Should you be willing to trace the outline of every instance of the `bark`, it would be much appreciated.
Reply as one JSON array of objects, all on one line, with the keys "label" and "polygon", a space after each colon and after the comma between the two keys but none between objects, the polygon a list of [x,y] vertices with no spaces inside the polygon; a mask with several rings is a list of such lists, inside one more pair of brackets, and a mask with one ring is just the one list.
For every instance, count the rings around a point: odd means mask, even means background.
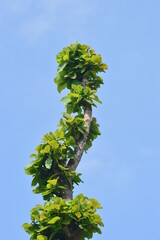
[{"label": "bark", "polygon": [[71,229],[73,228],[66,225],[63,227],[63,230],[67,239],[68,240],[79,240],[80,238],[81,233],[81,229],[77,226],[77,228],[75,229]]},{"label": "bark", "polygon": [[62,198],[66,200],[70,200],[71,199],[72,201],[73,197],[72,184],[72,178],[71,177],[68,179],[69,181],[62,185],[67,189],[62,190],[61,195]]}]

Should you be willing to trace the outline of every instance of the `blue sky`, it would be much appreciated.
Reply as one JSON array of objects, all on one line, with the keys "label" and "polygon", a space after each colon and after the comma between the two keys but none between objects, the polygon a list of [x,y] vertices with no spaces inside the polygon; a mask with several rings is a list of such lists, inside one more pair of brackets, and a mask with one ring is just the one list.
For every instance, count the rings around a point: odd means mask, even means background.
[{"label": "blue sky", "polygon": [[0,176],[1,186],[1,215],[0,219],[1,233],[1,239],[19,239],[28,240],[29,236],[20,228],[23,223],[30,220],[29,210],[37,203],[42,203],[41,197],[33,194],[30,185],[32,179],[24,174],[24,167],[30,160],[28,156],[32,153],[35,147],[46,132],[55,130],[65,106],[59,101],[64,94],[58,95],[53,79],[56,74],[56,55],[63,47],[76,42],[85,43],[89,45],[102,55],[104,62],[108,64],[109,69],[103,76],[105,83],[99,91],[99,96],[103,104],[93,111],[98,120],[102,134],[94,143],[88,154],[84,155],[78,170],[83,173],[84,183],[75,189],[75,194],[82,192],[86,195],[97,198],[103,206],[101,213],[105,226],[102,230],[102,235],[94,235],[94,240],[104,239],[113,240],[160,240],[160,234],[160,120],[160,31],[159,27],[160,19],[160,0],[137,0],[133,1],[125,0],[75,0],[30,0],[26,1],[20,0],[0,0],[0,76],[1,86],[0,103],[1,123],[0,127],[1,137],[0,149],[1,155],[1,172]]}]

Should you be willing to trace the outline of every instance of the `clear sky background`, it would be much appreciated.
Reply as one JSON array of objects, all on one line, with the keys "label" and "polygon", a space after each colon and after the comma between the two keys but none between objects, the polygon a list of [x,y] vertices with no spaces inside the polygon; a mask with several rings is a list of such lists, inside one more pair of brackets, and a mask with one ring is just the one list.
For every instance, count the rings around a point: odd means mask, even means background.
[{"label": "clear sky background", "polygon": [[89,45],[102,55],[104,62],[108,64],[109,68],[103,76],[105,83],[99,91],[99,96],[103,103],[93,112],[99,122],[102,135],[94,142],[93,146],[83,158],[78,169],[83,175],[84,183],[75,189],[75,194],[82,192],[87,196],[97,198],[103,206],[101,213],[105,226],[102,230],[102,235],[94,235],[93,240],[160,240],[160,234],[160,85],[160,0],[154,0],[91,0],[0,0],[0,113],[1,117],[0,132],[1,136],[0,153],[1,157],[0,188],[0,213],[1,239],[8,240],[28,240],[29,236],[20,227],[25,222],[30,221],[29,211],[38,203],[43,203],[41,196],[32,193],[31,185],[31,177],[24,174],[24,166],[30,161],[29,156],[46,132],[55,130],[65,106],[59,101],[64,94],[58,95],[53,79],[56,74],[56,55],[63,47],[76,42],[85,43]]}]

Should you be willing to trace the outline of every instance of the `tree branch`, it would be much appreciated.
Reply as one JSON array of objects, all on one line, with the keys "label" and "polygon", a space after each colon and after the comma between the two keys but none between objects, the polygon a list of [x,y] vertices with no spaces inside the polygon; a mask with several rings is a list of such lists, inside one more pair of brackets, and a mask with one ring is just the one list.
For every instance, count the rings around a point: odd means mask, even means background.
[{"label": "tree branch", "polygon": [[[84,150],[87,140],[90,129],[92,117],[92,106],[90,104],[86,104],[84,110],[84,121],[86,128],[85,127],[85,132],[82,138],[77,141],[77,143],[74,154],[74,158],[69,160],[67,167],[69,167],[70,170],[76,170],[77,167],[80,161],[83,154]],[[82,84],[85,89],[86,85],[86,84],[88,80],[85,76],[82,81]]]}]

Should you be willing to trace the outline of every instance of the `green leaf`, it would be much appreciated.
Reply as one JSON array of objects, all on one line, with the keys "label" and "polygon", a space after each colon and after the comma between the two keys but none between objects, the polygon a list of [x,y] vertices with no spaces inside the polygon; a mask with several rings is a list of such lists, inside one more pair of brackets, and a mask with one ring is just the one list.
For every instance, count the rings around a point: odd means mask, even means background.
[{"label": "green leaf", "polygon": [[70,97],[77,98],[79,97],[79,94],[75,93],[70,93],[68,94]]},{"label": "green leaf", "polygon": [[92,61],[96,63],[101,64],[102,63],[102,59],[100,55],[97,54],[92,56]]},{"label": "green leaf", "polygon": [[68,212],[68,216],[76,221],[77,221],[77,220],[74,215],[75,214],[69,213]]},{"label": "green leaf", "polygon": [[65,61],[64,63],[60,64],[58,68],[59,73],[60,72],[64,69],[67,64]]},{"label": "green leaf", "polygon": [[45,196],[47,196],[52,193],[53,190],[52,189],[48,189],[50,190],[44,191],[42,193],[43,198]]},{"label": "green leaf", "polygon": [[57,184],[58,178],[56,179],[48,180],[47,182],[50,184],[55,186]]},{"label": "green leaf", "polygon": [[49,158],[45,161],[45,166],[47,169],[51,169],[52,164],[52,160],[51,157],[47,157]]},{"label": "green leaf", "polygon": [[64,171],[69,170],[69,169],[59,164],[58,167],[62,170]]},{"label": "green leaf", "polygon": [[25,166],[25,170],[29,169],[30,168],[34,165],[35,161],[32,161]]},{"label": "green leaf", "polygon": [[91,105],[96,106],[93,102],[92,100],[88,99],[84,100]]},{"label": "green leaf", "polygon": [[53,141],[49,141],[49,145],[50,144],[52,148],[57,148],[59,145],[56,140],[51,140]]},{"label": "green leaf", "polygon": [[98,214],[95,214],[94,217],[94,221],[100,225],[102,227],[104,227],[104,225],[101,218]]},{"label": "green leaf", "polygon": [[105,70],[109,68],[108,67],[107,64],[101,64],[100,68],[101,66],[101,69]]},{"label": "green leaf", "polygon": [[78,80],[74,80],[73,79],[72,84],[77,85],[82,85],[81,81]]},{"label": "green leaf", "polygon": [[69,59],[69,56],[68,55],[64,55],[63,58],[64,62],[65,61]]},{"label": "green leaf", "polygon": [[31,230],[32,226],[31,224],[26,223],[22,225],[22,229],[23,227],[24,229],[28,234],[32,234],[32,228]]},{"label": "green leaf", "polygon": [[74,109],[74,105],[70,104],[67,104],[67,113],[71,114],[72,113]]},{"label": "green leaf", "polygon": [[32,154],[28,157],[32,158],[36,158],[37,156],[37,154]]},{"label": "green leaf", "polygon": [[87,68],[82,68],[81,73],[84,73],[86,69]]},{"label": "green leaf", "polygon": [[65,82],[60,82],[60,80],[57,84],[57,89],[60,94],[64,88],[65,89],[67,85],[67,83]]},{"label": "green leaf", "polygon": [[41,212],[40,216],[40,220],[43,221],[45,218],[46,220],[46,216],[47,217],[45,212]]},{"label": "green leaf", "polygon": [[101,205],[96,199],[92,198],[90,200],[94,208],[98,208],[101,209]]},{"label": "green leaf", "polygon": [[50,146],[48,145],[46,145],[45,148],[40,151],[42,154],[49,153],[50,151]]},{"label": "green leaf", "polygon": [[46,236],[42,235],[38,235],[37,238],[37,240],[48,240],[48,238]]},{"label": "green leaf", "polygon": [[72,84],[72,88],[75,92],[80,93],[80,91],[84,88],[80,85],[76,85]]},{"label": "green leaf", "polygon": [[31,213],[31,215],[35,220],[39,220],[39,218],[40,216],[38,211],[35,211]]},{"label": "green leaf", "polygon": [[28,232],[28,230],[31,225],[32,224],[25,223],[22,225],[22,229],[23,227],[25,231]]},{"label": "green leaf", "polygon": [[95,50],[93,49],[92,50],[91,48],[90,53],[92,56],[95,52]]},{"label": "green leaf", "polygon": [[59,189],[68,189],[66,187],[62,186],[58,186]]},{"label": "green leaf", "polygon": [[102,104],[102,103],[96,95],[95,94],[93,99],[99,103]]},{"label": "green leaf", "polygon": [[74,75],[70,78],[72,79],[76,79],[77,76],[75,72]]},{"label": "green leaf", "polygon": [[71,48],[73,51],[74,47],[74,44],[72,44],[68,47]]},{"label": "green leaf", "polygon": [[57,217],[52,218],[48,223],[49,224],[55,224],[56,222],[61,220],[61,218],[57,216]]},{"label": "green leaf", "polygon": [[63,129],[59,129],[61,130],[57,129],[55,132],[56,139],[57,138],[61,139],[64,138],[64,133]]},{"label": "green leaf", "polygon": [[68,97],[66,96],[62,98],[61,101],[65,104],[69,103],[70,101],[71,103],[71,99]]},{"label": "green leaf", "polygon": [[76,217],[79,219],[81,217],[81,213],[80,212],[76,212],[78,213],[75,213]]},{"label": "green leaf", "polygon": [[83,227],[80,223],[79,228],[82,229],[83,229]]}]

